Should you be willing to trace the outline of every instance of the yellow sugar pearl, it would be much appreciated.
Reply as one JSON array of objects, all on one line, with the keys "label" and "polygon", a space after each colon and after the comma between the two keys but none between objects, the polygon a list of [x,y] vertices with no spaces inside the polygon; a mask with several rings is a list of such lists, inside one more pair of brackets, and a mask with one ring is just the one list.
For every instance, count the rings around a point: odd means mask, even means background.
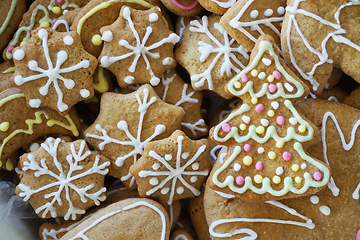
[{"label": "yellow sugar pearl", "polygon": [[241,88],[241,83],[239,82],[235,82],[234,85],[235,88]]},{"label": "yellow sugar pearl", "polygon": [[299,183],[303,182],[302,181],[301,177],[295,177],[295,182],[299,184]]},{"label": "yellow sugar pearl", "polygon": [[302,133],[304,133],[306,130],[306,126],[305,125],[301,125],[298,127],[298,131]]},{"label": "yellow sugar pearl", "polygon": [[269,110],[267,114],[268,114],[269,117],[273,117],[275,114],[273,110]]},{"label": "yellow sugar pearl", "polygon": [[254,176],[254,180],[256,184],[257,182],[259,184],[263,182],[263,177],[260,175],[258,174]]},{"label": "yellow sugar pearl", "polygon": [[279,176],[275,176],[273,177],[273,181],[275,184],[279,184],[281,182],[281,178]]},{"label": "yellow sugar pearl", "polygon": [[242,130],[246,130],[247,128],[247,126],[246,125],[242,123],[241,125],[240,123],[240,129]]},{"label": "yellow sugar pearl", "polygon": [[48,21],[43,21],[40,25],[40,27],[50,27],[50,22]]},{"label": "yellow sugar pearl", "polygon": [[8,130],[10,125],[9,122],[4,122],[0,124],[0,131],[5,132]]},{"label": "yellow sugar pearl", "polygon": [[59,7],[54,7],[50,10],[55,14],[60,14],[61,12],[61,8]]},{"label": "yellow sugar pearl", "polygon": [[297,172],[300,168],[298,164],[293,164],[291,168],[292,168],[293,171]]},{"label": "yellow sugar pearl", "polygon": [[269,82],[273,82],[274,80],[274,76],[273,75],[269,75],[267,79]]},{"label": "yellow sugar pearl", "polygon": [[91,42],[92,40],[93,45],[98,46],[100,46],[102,43],[101,35],[97,34],[95,34],[92,38]]},{"label": "yellow sugar pearl", "polygon": [[285,142],[281,140],[280,140],[276,142],[276,147],[278,148],[282,148],[284,146]]},{"label": "yellow sugar pearl", "polygon": [[263,134],[265,132],[265,128],[263,126],[260,126],[256,127],[256,133],[261,134]]},{"label": "yellow sugar pearl", "polygon": [[269,151],[268,153],[268,157],[272,160],[274,160],[276,157],[276,153],[273,151]]},{"label": "yellow sugar pearl", "polygon": [[243,162],[246,166],[250,166],[251,165],[253,160],[252,157],[248,156],[246,156],[243,158]]},{"label": "yellow sugar pearl", "polygon": [[251,75],[254,77],[256,77],[258,75],[258,71],[254,69],[251,71]]},{"label": "yellow sugar pearl", "polygon": [[20,44],[20,46],[24,46],[27,42],[28,41],[22,41]]},{"label": "yellow sugar pearl", "polygon": [[258,98],[254,97],[251,98],[251,103],[253,104],[257,104],[258,102]]},{"label": "yellow sugar pearl", "polygon": [[8,159],[6,163],[5,168],[10,171],[14,170],[14,166],[10,159]]}]

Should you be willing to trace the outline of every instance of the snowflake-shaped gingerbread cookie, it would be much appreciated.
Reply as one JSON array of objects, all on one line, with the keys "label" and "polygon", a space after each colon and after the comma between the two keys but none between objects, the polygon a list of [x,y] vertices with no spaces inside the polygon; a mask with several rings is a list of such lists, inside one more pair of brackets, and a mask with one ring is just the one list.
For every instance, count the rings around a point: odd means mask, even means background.
[{"label": "snowflake-shaped gingerbread cookie", "polygon": [[130,85],[140,83],[149,83],[153,86],[160,84],[160,78],[165,71],[169,69],[175,68],[176,64],[173,54],[173,47],[180,39],[178,35],[166,28],[160,11],[157,6],[146,11],[140,10],[135,10],[125,5],[121,10],[119,18],[112,25],[104,27],[100,29],[104,43],[104,47],[99,57],[101,65],[114,73],[120,86],[124,88]]},{"label": "snowflake-shaped gingerbread cookie", "polygon": [[15,69],[13,85],[21,89],[25,96],[29,106],[35,108],[42,106],[47,106],[59,112],[60,114],[65,115],[70,109],[74,105],[78,102],[92,97],[94,93],[92,75],[97,65],[97,61],[95,57],[86,52],[81,44],[79,35],[75,32],[60,33],[48,28],[41,28],[34,31],[30,40],[23,46],[14,50],[13,56],[15,64]]},{"label": "snowflake-shaped gingerbread cookie", "polygon": [[106,199],[104,183],[104,175],[108,174],[110,162],[104,157],[89,149],[84,140],[78,140],[74,142],[64,142],[59,138],[55,139],[50,137],[37,150],[21,156],[20,161],[20,165],[22,172],[20,184],[16,187],[16,194],[31,204],[37,214],[42,218],[59,217],[64,217],[65,220],[71,219],[75,220],[78,215],[84,214],[86,209],[99,204]]},{"label": "snowflake-shaped gingerbread cookie", "polygon": [[173,133],[170,137],[162,140],[152,142],[145,145],[144,153],[142,157],[130,168],[130,172],[135,176],[138,187],[139,195],[143,197],[155,197],[163,204],[171,205],[174,201],[186,198],[193,197],[200,195],[200,189],[207,176],[211,169],[211,165],[209,161],[209,157],[210,151],[207,139],[195,141],[188,138],[182,131],[178,130]]}]

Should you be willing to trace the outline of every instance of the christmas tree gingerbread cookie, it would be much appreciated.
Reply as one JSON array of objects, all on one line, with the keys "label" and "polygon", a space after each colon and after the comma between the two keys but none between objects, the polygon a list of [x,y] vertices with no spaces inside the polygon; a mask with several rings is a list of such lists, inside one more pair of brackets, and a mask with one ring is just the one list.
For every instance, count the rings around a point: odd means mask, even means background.
[{"label": "christmas tree gingerbread cookie", "polygon": [[252,53],[249,65],[227,84],[227,91],[237,97],[241,97],[243,103],[232,111],[223,121],[211,129],[210,136],[217,144],[224,145],[228,148],[224,161],[216,161],[210,177],[210,187],[216,190],[232,194],[249,201],[259,201],[280,199],[308,195],[317,192],[328,183],[330,176],[330,171],[327,165],[307,155],[306,150],[320,139],[319,130],[293,107],[293,102],[307,95],[310,90],[286,66],[279,57],[275,43],[271,36],[263,35],[259,39]]}]

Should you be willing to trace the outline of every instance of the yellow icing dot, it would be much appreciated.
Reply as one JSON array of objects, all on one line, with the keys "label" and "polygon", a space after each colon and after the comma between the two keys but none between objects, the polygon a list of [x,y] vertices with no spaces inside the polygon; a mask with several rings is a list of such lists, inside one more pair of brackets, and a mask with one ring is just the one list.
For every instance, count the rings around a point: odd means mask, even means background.
[{"label": "yellow icing dot", "polygon": [[280,140],[276,142],[276,147],[278,148],[282,148],[284,146],[285,142],[281,140]]},{"label": "yellow icing dot", "polygon": [[5,168],[10,171],[14,170],[14,166],[10,159],[8,159],[6,163]]},{"label": "yellow icing dot", "polygon": [[91,42],[92,40],[93,45],[98,46],[100,46],[102,43],[101,35],[97,34],[95,34],[92,38]]},{"label": "yellow icing dot", "polygon": [[54,7],[50,10],[55,14],[60,14],[61,12],[61,8],[59,7]]},{"label": "yellow icing dot", "polygon": [[234,85],[235,88],[241,88],[241,83],[239,82],[235,82]]},{"label": "yellow icing dot", "polygon": [[275,176],[273,177],[273,181],[275,184],[279,184],[281,182],[281,178],[279,176]]},{"label": "yellow icing dot", "polygon": [[20,44],[20,46],[24,46],[27,42],[28,41],[22,41]]},{"label": "yellow icing dot", "polygon": [[253,104],[257,104],[258,102],[258,98],[254,97],[251,98],[251,103]]},{"label": "yellow icing dot", "polygon": [[263,182],[263,177],[260,175],[258,174],[254,176],[254,180],[256,184],[257,182],[259,184]]},{"label": "yellow icing dot", "polygon": [[273,82],[274,80],[274,76],[273,75],[269,75],[267,79],[269,82]]},{"label": "yellow icing dot", "polygon": [[293,164],[291,168],[292,168],[293,171],[297,172],[299,169],[300,168],[298,164]]},{"label": "yellow icing dot", "polygon": [[258,75],[258,71],[255,69],[254,68],[251,72],[251,74],[254,78],[255,77]]},{"label": "yellow icing dot", "polygon": [[40,27],[50,27],[50,22],[48,21],[43,21],[40,25]]},{"label": "yellow icing dot", "polygon": [[247,128],[247,126],[246,125],[242,123],[241,125],[240,123],[240,129],[242,130],[246,130]]},{"label": "yellow icing dot", "polygon": [[4,122],[0,124],[0,131],[4,132],[8,130],[10,125],[9,122]]},{"label": "yellow icing dot", "polygon": [[301,177],[295,177],[295,182],[297,183],[301,183],[302,181]]},{"label": "yellow icing dot", "polygon": [[275,114],[273,110],[269,110],[267,114],[268,114],[269,117],[273,117]]},{"label": "yellow icing dot", "polygon": [[268,156],[271,160],[274,160],[276,157],[276,153],[273,151],[269,151]]},{"label": "yellow icing dot", "polygon": [[246,166],[250,166],[252,163],[252,157],[248,156],[245,156],[243,159],[243,161]]},{"label": "yellow icing dot", "polygon": [[302,133],[304,133],[306,130],[306,126],[305,125],[301,125],[298,127],[298,131]]},{"label": "yellow icing dot", "polygon": [[260,126],[256,127],[256,133],[261,134],[263,134],[265,132],[265,128],[263,126]]}]

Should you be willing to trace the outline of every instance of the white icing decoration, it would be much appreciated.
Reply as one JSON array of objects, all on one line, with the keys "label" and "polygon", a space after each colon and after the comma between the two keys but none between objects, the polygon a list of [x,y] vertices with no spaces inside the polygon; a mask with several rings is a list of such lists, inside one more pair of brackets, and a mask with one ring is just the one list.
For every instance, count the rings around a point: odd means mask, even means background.
[{"label": "white icing decoration", "polygon": [[234,164],[234,169],[235,171],[239,171],[241,169],[241,165],[237,163]]},{"label": "white icing decoration", "polygon": [[24,50],[20,49],[18,49],[14,52],[13,57],[14,59],[20,61],[21,59],[22,61],[25,56],[25,54]]},{"label": "white icing decoration", "polygon": [[214,162],[215,161],[216,161],[217,158],[216,151],[223,148],[223,147],[227,148],[223,145],[217,145],[211,149],[210,154],[210,155]]},{"label": "white icing decoration", "polygon": [[258,75],[258,77],[259,79],[264,80],[266,76],[266,73],[264,72],[260,72]]},{"label": "white icing decoration", "polygon": [[198,121],[192,124],[192,123],[181,122],[181,126],[184,127],[188,128],[195,137],[196,135],[196,131],[205,132],[207,131],[206,124],[204,120],[205,119],[199,119]]},{"label": "white icing decoration", "polygon": [[267,66],[270,66],[272,62],[270,59],[266,58],[263,58],[261,59],[263,63]]},{"label": "white icing decoration", "polygon": [[176,190],[177,194],[179,194],[179,195],[183,193],[184,192],[184,188],[182,187],[178,187]]},{"label": "white icing decoration", "polygon": [[327,216],[330,215],[331,211],[329,207],[327,206],[320,206],[319,210],[320,210],[321,213]]},{"label": "white icing decoration", "polygon": [[214,190],[214,192],[223,197],[229,199],[235,198],[237,196],[230,194],[225,193],[218,191]]},{"label": "white icing decoration", "polygon": [[157,185],[159,182],[157,178],[154,177],[150,179],[149,183],[152,185]]},{"label": "white icing decoration", "polygon": [[90,91],[86,89],[81,89],[80,91],[80,95],[84,98],[88,98],[90,95]]},{"label": "white icing decoration", "polygon": [[192,176],[190,179],[191,182],[194,183],[198,180],[198,177],[196,176]]},{"label": "white icing decoration", "polygon": [[181,157],[184,159],[188,158],[190,154],[189,152],[185,152],[181,154]]},{"label": "white icing decoration", "polygon": [[278,175],[282,175],[284,171],[283,169],[284,168],[280,166],[278,167],[277,167],[275,172],[277,176]]},{"label": "white icing decoration", "polygon": [[250,13],[250,17],[254,19],[259,15],[259,12],[256,10],[252,10]]},{"label": "white icing decoration", "polygon": [[165,154],[164,158],[167,162],[168,161],[172,160],[172,155],[170,154]]},{"label": "white icing decoration", "polygon": [[277,11],[279,15],[281,15],[285,14],[285,8],[283,6],[279,6],[281,7],[278,7]]},{"label": "white icing decoration", "polygon": [[28,154],[27,161],[24,161],[22,171],[26,171],[30,170],[34,171],[35,178],[36,177],[47,175],[51,176],[53,182],[52,182],[37,189],[33,189],[25,184],[21,183],[18,186],[21,191],[19,195],[24,201],[28,201],[30,197],[45,190],[52,189],[55,191],[44,196],[52,200],[34,210],[38,215],[43,211],[42,216],[44,219],[49,212],[53,218],[58,216],[54,204],[63,205],[60,195],[64,194],[69,206],[64,218],[66,220],[71,219],[75,220],[78,214],[84,214],[85,210],[74,207],[69,190],[74,191],[80,198],[82,202],[87,202],[90,198],[97,206],[107,197],[103,194],[106,190],[105,186],[96,192],[90,194],[88,191],[94,188],[95,184],[93,183],[83,188],[79,188],[72,182],[95,173],[97,174],[106,175],[109,170],[105,168],[110,165],[109,160],[98,166],[100,158],[98,154],[95,158],[92,167],[85,171],[84,171],[75,175],[73,174],[84,167],[78,164],[91,154],[90,150],[83,152],[86,144],[83,140],[77,153],[73,143],[70,144],[71,153],[66,158],[69,168],[67,173],[64,172],[64,166],[57,159],[58,146],[62,139],[58,138],[54,141],[50,139],[40,145],[52,158],[57,170],[57,172],[50,171],[47,166],[46,159],[42,159],[40,165],[35,159],[34,155]]},{"label": "white icing decoration", "polygon": [[[200,195],[200,191],[188,183],[182,176],[207,176],[209,170],[201,171],[195,171],[199,169],[199,163],[194,163],[205,150],[207,145],[202,145],[190,159],[181,167],[182,143],[185,137],[181,136],[177,136],[178,147],[176,157],[176,162],[175,167],[171,166],[163,157],[159,155],[154,151],[149,151],[149,155],[163,165],[166,169],[166,171],[157,171],[159,172],[144,170],[139,171],[139,177],[144,178],[144,177],[153,176],[162,178],[162,176],[166,176],[159,184],[159,185],[147,191],[145,194],[149,196],[154,193],[160,189],[162,194],[166,194],[169,190],[166,191],[166,193],[163,193],[164,188],[163,187],[167,182],[172,181],[171,188],[167,203],[171,206],[175,192],[175,186],[178,180],[196,196]],[[191,165],[194,172],[186,169]]]},{"label": "white icing decoration", "polygon": [[158,163],[154,163],[152,167],[154,171],[155,170],[158,170],[160,168],[160,164]]},{"label": "white icing decoration", "polygon": [[272,109],[276,109],[275,110],[279,108],[279,103],[275,101],[274,100],[271,104],[271,106],[274,108]]},{"label": "white icing decoration", "polygon": [[[179,36],[174,33],[170,33],[169,37],[163,38],[157,42],[153,43],[149,46],[145,46],[149,38],[153,31],[152,26],[147,26],[145,34],[141,41],[139,34],[135,28],[134,23],[131,18],[131,12],[129,7],[124,7],[122,13],[124,18],[127,22],[136,40],[136,44],[133,46],[125,39],[121,39],[118,44],[123,47],[131,51],[122,55],[116,56],[104,56],[100,59],[101,65],[99,65],[106,68],[114,63],[127,58],[132,57],[134,58],[133,62],[127,70],[131,73],[135,72],[137,64],[141,56],[144,61],[151,78],[150,83],[155,87],[160,81],[160,79],[154,75],[148,56],[154,59],[160,59],[160,54],[159,50],[161,46],[168,43],[175,44],[180,40]],[[156,48],[159,52],[154,52]]]},{"label": "white icing decoration", "polygon": [[29,102],[30,107],[35,108],[39,108],[41,103],[41,100],[39,99],[30,99]]},{"label": "white icing decoration", "polygon": [[214,90],[214,87],[212,77],[212,72],[214,68],[218,63],[221,56],[223,56],[220,71],[220,75],[225,75],[229,78],[233,76],[233,72],[238,73],[245,67],[236,56],[234,53],[238,53],[242,55],[245,59],[249,59],[249,55],[247,50],[243,46],[239,45],[238,47],[232,47],[230,46],[237,42],[233,38],[229,38],[227,31],[221,26],[219,22],[214,23],[214,27],[223,37],[224,45],[209,31],[208,26],[208,17],[203,15],[202,19],[202,25],[199,20],[194,20],[190,22],[190,26],[189,30],[192,32],[203,33],[207,35],[211,42],[217,46],[215,47],[209,43],[202,41],[198,42],[199,46],[198,50],[201,55],[199,60],[203,62],[207,61],[209,57],[212,53],[216,53],[208,68],[202,73],[190,75],[191,80],[196,87],[202,87],[207,82],[209,90]]},{"label": "white icing decoration", "polygon": [[284,86],[289,92],[292,92],[294,90],[293,86],[288,83],[285,83]]},{"label": "white icing decoration", "polygon": [[224,0],[226,1],[222,0],[223,1],[215,0],[210,0],[215,3],[216,3],[219,7],[224,8],[226,9],[231,7],[232,5],[236,3],[236,0]]},{"label": "white icing decoration", "polygon": [[265,150],[263,147],[259,147],[257,150],[257,151],[259,154],[263,154]]},{"label": "white icing decoration", "polygon": [[165,187],[160,190],[161,194],[165,195],[169,192],[170,188],[169,187]]},{"label": "white icing decoration", "polygon": [[66,45],[71,46],[74,42],[74,41],[73,37],[69,36],[65,36],[63,39],[63,41]]},{"label": "white icing decoration", "polygon": [[311,203],[316,204],[320,203],[319,202],[319,197],[317,196],[311,196],[310,199]]},{"label": "white icing decoration", "polygon": [[297,118],[292,117],[290,118],[289,119],[289,123],[293,125],[296,125],[298,123],[296,119]]},{"label": "white icing decoration", "polygon": [[264,16],[269,17],[273,15],[273,10],[272,9],[268,9],[264,11]]},{"label": "white icing decoration", "polygon": [[71,79],[67,79],[60,75],[63,73],[69,73],[84,68],[88,68],[90,64],[88,60],[82,60],[75,65],[61,69],[61,65],[68,59],[68,54],[65,50],[61,50],[57,53],[57,57],[55,67],[54,67],[51,59],[50,58],[47,40],[48,40],[48,32],[44,29],[39,29],[38,34],[39,38],[42,39],[42,46],[44,51],[44,55],[48,66],[47,70],[40,68],[35,60],[28,61],[28,68],[33,71],[41,73],[36,75],[32,75],[24,78],[18,74],[14,79],[16,85],[21,85],[27,82],[34,81],[42,78],[47,77],[48,79],[47,83],[43,86],[39,88],[39,93],[44,96],[48,94],[49,87],[53,82],[53,86],[58,96],[57,107],[60,112],[64,112],[68,109],[68,105],[63,102],[63,93],[59,86],[58,80],[61,80],[67,89],[72,89],[75,85],[75,81]]},{"label": "white icing decoration", "polygon": [[306,169],[307,165],[306,163],[303,163],[300,165],[301,169],[304,169],[302,170]]},{"label": "white icing decoration", "polygon": [[266,127],[267,126],[269,125],[269,121],[266,119],[261,119],[260,121],[262,126]]},{"label": "white icing decoration", "polygon": [[[137,111],[141,113],[140,114],[137,132],[135,136],[130,133],[128,129],[128,123],[124,120],[120,120],[117,125],[118,129],[125,132],[129,140],[123,141],[110,137],[105,129],[104,130],[100,124],[95,125],[95,129],[103,135],[99,135],[87,133],[86,137],[98,139],[103,141],[98,145],[100,150],[104,150],[105,145],[112,143],[119,144],[120,146],[125,145],[135,147],[132,151],[123,156],[118,156],[114,164],[118,167],[122,167],[126,159],[133,157],[133,163],[137,162],[138,156],[143,154],[144,145],[152,140],[159,135],[163,133],[166,129],[166,125],[158,124],[155,128],[154,133],[149,137],[147,139],[141,140],[142,135],[143,125],[144,118],[148,108],[156,101],[156,97],[152,97],[148,102],[149,93],[149,89],[145,88],[143,90],[143,100],[141,100],[139,94],[135,94],[139,106]],[[130,172],[126,176],[122,176],[120,180],[125,181],[131,178],[130,187],[135,183],[135,179]]]},{"label": "white icing decoration", "polygon": [[104,31],[102,35],[101,39],[106,42],[111,42],[113,39],[113,33],[110,31]]},{"label": "white icing decoration", "polygon": [[124,78],[124,82],[129,83],[127,84],[132,84],[134,82],[135,78],[132,76],[127,76]]},{"label": "white icing decoration", "polygon": [[164,58],[162,63],[164,64],[162,65],[168,66],[166,65],[171,65],[175,62],[174,58],[169,57],[165,57],[167,58]]},{"label": "white icing decoration", "polygon": [[243,117],[242,115],[242,120],[244,123],[249,124],[251,119],[250,118],[249,116],[244,115]]},{"label": "white icing decoration", "polygon": [[57,29],[59,25],[63,24],[65,26],[66,32],[69,32],[70,30],[69,24],[66,20],[60,19],[61,20],[57,20],[52,27],[53,30],[56,30]]},{"label": "white icing decoration", "polygon": [[32,152],[40,148],[40,144],[35,142],[36,143],[32,143],[30,146],[30,152]]},{"label": "white icing decoration", "polygon": [[157,21],[159,17],[158,18],[158,14],[154,13],[150,13],[149,16],[149,22],[153,22]]}]

